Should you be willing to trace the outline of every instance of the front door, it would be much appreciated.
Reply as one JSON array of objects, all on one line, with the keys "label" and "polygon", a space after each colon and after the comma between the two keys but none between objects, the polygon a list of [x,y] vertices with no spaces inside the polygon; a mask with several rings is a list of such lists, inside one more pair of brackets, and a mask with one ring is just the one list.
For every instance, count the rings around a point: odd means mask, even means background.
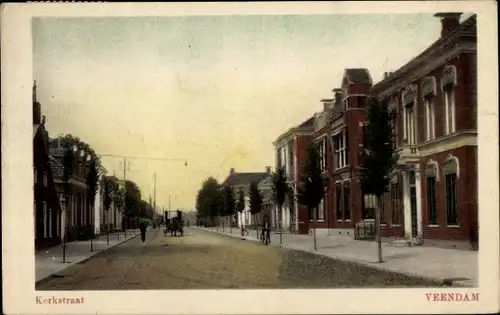
[{"label": "front door", "polygon": [[411,225],[412,237],[414,237],[418,235],[418,225],[417,206],[416,187],[415,172],[411,170],[409,178],[410,182],[410,196],[411,218]]}]

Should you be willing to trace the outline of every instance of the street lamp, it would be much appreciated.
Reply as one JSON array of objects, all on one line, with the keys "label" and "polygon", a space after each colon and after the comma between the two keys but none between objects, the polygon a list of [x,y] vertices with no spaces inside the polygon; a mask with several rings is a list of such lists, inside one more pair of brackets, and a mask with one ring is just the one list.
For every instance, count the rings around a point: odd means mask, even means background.
[{"label": "street lamp", "polygon": [[65,204],[66,202],[64,194],[62,194],[60,198],[61,212],[61,214],[63,217],[61,221],[61,234],[63,241],[63,263],[66,263],[66,255],[67,235],[67,217]]}]

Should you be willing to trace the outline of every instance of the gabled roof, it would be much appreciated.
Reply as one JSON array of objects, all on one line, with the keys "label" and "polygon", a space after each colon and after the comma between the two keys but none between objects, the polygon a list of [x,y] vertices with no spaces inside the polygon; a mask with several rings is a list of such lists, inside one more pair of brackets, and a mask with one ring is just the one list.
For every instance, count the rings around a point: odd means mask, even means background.
[{"label": "gabled roof", "polygon": [[229,175],[223,183],[223,185],[237,186],[250,185],[250,183],[254,182],[259,182],[266,178],[269,174],[265,172],[245,173],[239,173],[235,172],[235,173]]},{"label": "gabled roof", "polygon": [[344,74],[344,80],[346,80],[348,84],[372,83],[372,79],[368,69],[364,68],[346,68]]}]

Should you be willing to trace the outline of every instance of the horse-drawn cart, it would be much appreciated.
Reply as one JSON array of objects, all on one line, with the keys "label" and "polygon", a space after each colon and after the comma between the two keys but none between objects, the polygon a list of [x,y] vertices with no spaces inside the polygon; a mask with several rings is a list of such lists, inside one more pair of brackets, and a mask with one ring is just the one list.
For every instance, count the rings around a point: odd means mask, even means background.
[{"label": "horse-drawn cart", "polygon": [[178,234],[183,237],[183,227],[184,223],[182,219],[182,212],[178,210],[176,212],[176,216],[172,218],[168,218],[168,212],[165,212],[165,223],[166,221],[164,232],[165,236],[169,233],[173,236],[177,236]]},{"label": "horse-drawn cart", "polygon": [[166,223],[166,227],[164,230],[165,237],[169,232],[171,235],[172,236],[177,236],[178,231],[181,237],[182,235],[183,237],[183,225],[182,221],[177,219],[178,218],[173,218],[175,219],[171,219]]}]

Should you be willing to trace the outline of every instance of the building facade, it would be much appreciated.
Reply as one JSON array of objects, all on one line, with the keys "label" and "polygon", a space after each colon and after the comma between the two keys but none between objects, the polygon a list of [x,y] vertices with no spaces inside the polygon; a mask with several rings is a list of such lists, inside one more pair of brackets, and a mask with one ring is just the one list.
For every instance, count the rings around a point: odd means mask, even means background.
[{"label": "building facade", "polygon": [[[95,231],[94,222],[94,213],[93,208],[89,202],[87,196],[88,191],[86,181],[86,177],[88,170],[88,157],[83,150],[76,148],[64,148],[61,144],[60,138],[51,139],[49,151],[52,158],[50,162],[51,167],[57,192],[61,198],[65,199],[65,214],[64,223],[66,227],[64,231],[67,233],[67,241],[87,239],[93,236]],[[64,156],[69,151],[73,156],[74,166],[71,174],[70,174],[67,183],[64,177]]]},{"label": "building facade", "polygon": [[33,157],[34,179],[34,205],[33,213],[34,219],[34,238],[36,250],[56,245],[61,242],[61,207],[59,197],[57,193],[50,164],[49,145],[48,147],[49,135],[45,128],[45,117],[41,117],[41,105],[36,98],[36,82],[33,87]]},{"label": "building facade", "polygon": [[477,44],[476,15],[460,24],[460,13],[444,13],[435,15],[442,20],[441,38],[418,56],[373,87],[373,93],[396,111],[396,143],[400,155],[397,172],[392,176],[391,191],[384,200],[383,222],[386,226],[385,234],[398,234],[411,238],[421,234],[424,238],[448,240],[467,240],[477,234],[478,223],[477,192],[477,76],[476,56]]},{"label": "building facade", "polygon": [[[294,204],[299,233],[306,233],[313,227],[326,230],[335,235],[341,234],[353,236],[356,224],[364,220],[371,220],[364,208],[363,194],[357,174],[360,166],[366,120],[365,109],[369,96],[376,97],[395,112],[394,126],[399,159],[396,171],[392,174],[389,190],[380,201],[382,236],[405,237],[409,239],[419,236],[427,239],[450,240],[456,241],[477,239],[478,220],[477,195],[477,73],[476,56],[477,44],[476,15],[472,16],[460,24],[460,13],[442,13],[435,16],[441,20],[441,37],[420,54],[396,71],[385,73],[383,80],[374,85],[368,69],[353,68],[345,69],[340,89],[333,89],[335,98],[323,100],[323,111],[312,118],[312,128],[298,138],[292,130],[280,136],[274,143],[276,151],[276,166],[283,166],[295,185],[300,177],[296,175],[307,161],[307,148],[312,142],[316,144],[321,158],[320,163],[328,182],[325,197],[315,213],[308,215],[301,205]],[[301,218],[308,218],[310,222],[305,223]]]},{"label": "building facade", "polygon": [[[311,117],[297,126],[291,128],[286,132],[279,136],[273,143],[275,150],[275,158],[276,168],[284,168],[288,182],[295,196],[297,192],[297,184],[299,180],[301,171],[305,165],[307,157],[307,151],[312,140],[313,140],[315,117]],[[309,230],[309,224],[310,224],[307,207],[303,206],[296,202],[295,198],[286,198],[282,210],[283,228],[288,229],[303,234],[307,234]],[[273,227],[279,227],[280,216],[277,207],[273,206],[271,213],[271,223]]]},{"label": "building facade", "polygon": [[[246,172],[244,173],[236,172],[234,168],[231,168],[229,175],[222,184],[224,186],[231,186],[234,192],[236,202],[238,199],[240,189],[244,194],[245,206],[242,212],[237,213],[237,221],[238,227],[245,226],[250,226],[261,223],[261,220],[264,215],[271,215],[265,212],[270,207],[266,207],[267,202],[264,197],[269,196],[271,189],[271,168],[267,167],[265,172]],[[255,217],[251,214],[250,207],[249,189],[252,182],[256,182],[259,190],[263,199],[263,206],[260,214],[256,215]]]}]

